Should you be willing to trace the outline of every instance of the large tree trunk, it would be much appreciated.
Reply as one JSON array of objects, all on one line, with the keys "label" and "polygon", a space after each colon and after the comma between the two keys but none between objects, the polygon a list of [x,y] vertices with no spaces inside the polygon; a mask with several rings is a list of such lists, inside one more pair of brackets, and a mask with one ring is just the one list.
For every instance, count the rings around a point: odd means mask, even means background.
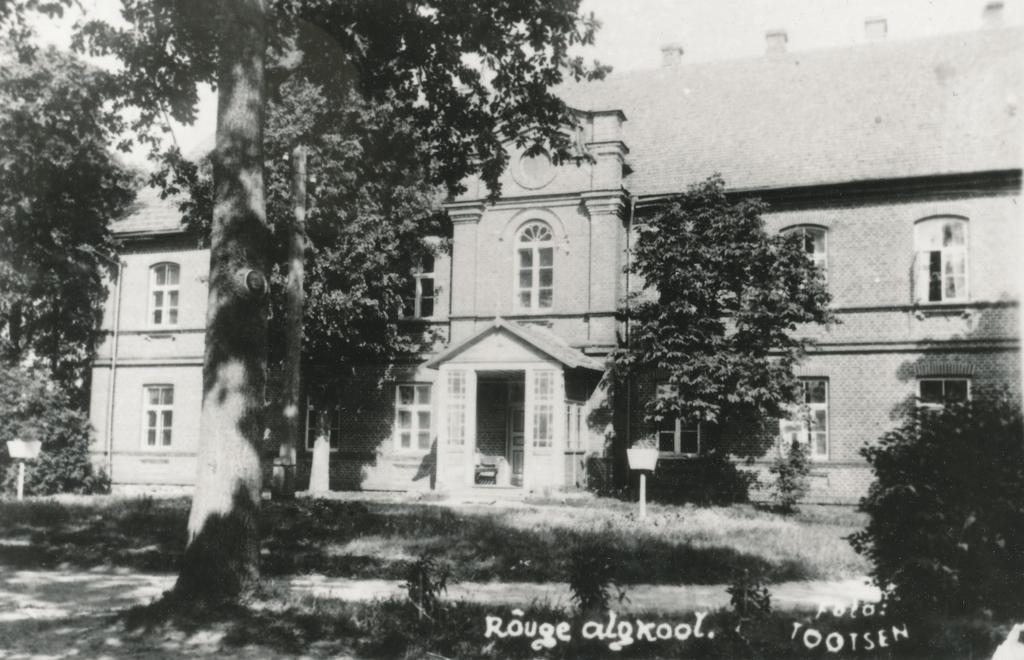
[{"label": "large tree trunk", "polygon": [[285,351],[281,400],[282,428],[283,434],[273,472],[273,496],[277,499],[290,499],[294,497],[295,483],[296,449],[300,439],[301,362],[303,338],[305,231],[306,203],[306,149],[301,145],[294,148],[291,155],[293,174],[292,192],[294,207],[294,223],[290,229],[288,262],[289,268],[286,289],[285,322]]},{"label": "large tree trunk", "polygon": [[237,598],[256,584],[258,577],[259,543],[257,519],[261,487],[259,448],[262,439],[267,337],[267,257],[269,236],[265,213],[262,146],[266,36],[266,0],[219,0],[220,24],[217,131],[214,164],[215,207],[213,221],[197,481],[189,520],[188,541],[176,587],[176,595],[211,602]]}]

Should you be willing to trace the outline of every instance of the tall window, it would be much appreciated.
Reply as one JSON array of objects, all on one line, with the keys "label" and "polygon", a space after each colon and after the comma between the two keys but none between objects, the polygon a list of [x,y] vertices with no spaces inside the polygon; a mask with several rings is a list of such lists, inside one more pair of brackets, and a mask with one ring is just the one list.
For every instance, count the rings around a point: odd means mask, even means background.
[{"label": "tall window", "polygon": [[915,226],[916,298],[917,302],[946,302],[967,300],[968,295],[967,288],[967,221],[959,218],[934,218],[918,222]]},{"label": "tall window", "polygon": [[808,256],[823,275],[827,275],[827,231],[824,227],[810,226],[798,226],[782,230],[787,234],[796,234],[801,236],[804,250]]},{"label": "tall window", "polygon": [[[306,422],[306,449],[311,452],[314,448],[316,439],[319,432],[318,426],[319,422],[319,417],[318,410],[311,404],[307,405]],[[336,407],[331,412],[329,418],[329,433],[328,438],[330,451],[338,451],[340,444],[340,426],[341,410]]]},{"label": "tall window", "polygon": [[516,243],[516,308],[525,311],[551,309],[553,300],[553,264],[554,244],[552,232],[547,224],[539,221],[533,221],[525,225],[519,232]]},{"label": "tall window", "polygon": [[149,385],[144,387],[143,417],[144,423],[143,441],[145,446],[154,448],[172,446],[174,389],[172,385]]},{"label": "tall window", "polygon": [[829,451],[828,399],[829,395],[829,381],[823,378],[807,378],[800,381],[801,391],[798,400],[798,406],[788,419],[780,420],[780,433],[784,448],[788,448],[794,441],[807,445],[813,460],[827,460]]},{"label": "tall window", "polygon": [[552,447],[554,426],[555,374],[553,371],[539,371],[534,374],[533,385],[533,447]]},{"label": "tall window", "polygon": [[447,430],[448,444],[452,446],[464,446],[466,437],[467,389],[467,383],[466,372],[459,370],[448,371],[446,380],[447,414]]},{"label": "tall window", "polygon": [[918,402],[921,407],[934,408],[941,408],[947,403],[958,403],[968,400],[970,391],[970,380],[966,378],[919,378],[918,383]]},{"label": "tall window", "polygon": [[396,390],[396,441],[398,449],[407,450],[429,450],[431,446],[431,386],[427,384],[399,384]]},{"label": "tall window", "polygon": [[408,318],[428,318],[434,315],[435,288],[434,283],[434,259],[433,255],[427,255],[422,260],[419,268],[413,272],[414,284],[413,295],[406,298],[402,316]]},{"label": "tall window", "polygon": [[179,286],[179,265],[172,263],[162,263],[154,266],[150,269],[150,318],[153,325],[160,326],[170,326],[177,325],[178,321]]},{"label": "tall window", "polygon": [[[699,424],[692,426],[684,426],[678,417],[667,417],[659,424],[657,432],[659,451],[664,454],[687,456],[699,456],[701,448],[701,429]],[[667,383],[659,383],[657,387],[658,398],[674,396],[677,390],[674,385]]]},{"label": "tall window", "polygon": [[584,435],[583,430],[585,402],[566,401],[566,429],[565,434],[567,450],[579,450],[583,448],[583,443]]}]

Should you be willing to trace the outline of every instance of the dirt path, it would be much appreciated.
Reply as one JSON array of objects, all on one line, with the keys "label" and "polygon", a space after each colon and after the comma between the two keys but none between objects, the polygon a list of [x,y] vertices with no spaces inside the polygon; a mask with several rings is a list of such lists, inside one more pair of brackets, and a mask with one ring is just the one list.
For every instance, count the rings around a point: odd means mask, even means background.
[{"label": "dirt path", "polygon": [[[9,571],[0,575],[0,624],[29,619],[56,619],[85,614],[103,614],[152,601],[173,586],[174,576],[166,574],[148,574],[125,571],[95,571]],[[619,607],[624,611],[654,610],[668,612],[687,612],[699,609],[715,609],[728,606],[729,598],[724,585],[628,585],[625,589],[629,600]],[[775,609],[807,609],[823,605],[836,606],[852,602],[878,599],[878,591],[861,580],[789,582],[769,586]],[[509,605],[523,605],[535,601],[565,606],[570,605],[570,591],[565,583],[492,583],[455,583],[449,586],[447,597],[451,599]],[[400,581],[335,578],[312,575],[292,578],[277,584],[287,584],[293,593],[343,600],[364,600],[401,596],[404,592]]]}]

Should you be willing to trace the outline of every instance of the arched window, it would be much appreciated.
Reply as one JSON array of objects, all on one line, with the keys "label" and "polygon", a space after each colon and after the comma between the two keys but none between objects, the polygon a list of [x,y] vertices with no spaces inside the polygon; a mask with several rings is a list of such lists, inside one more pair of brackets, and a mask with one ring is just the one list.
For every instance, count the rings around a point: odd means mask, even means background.
[{"label": "arched window", "polygon": [[967,283],[967,221],[961,218],[939,217],[919,221],[914,228],[915,256],[915,298],[917,302],[947,302],[968,300]]},{"label": "arched window", "polygon": [[516,273],[515,288],[517,309],[525,311],[551,309],[553,300],[553,266],[554,244],[552,231],[546,223],[539,221],[531,221],[522,227],[518,234],[516,242]]},{"label": "arched window", "polygon": [[176,326],[178,322],[179,288],[179,266],[174,263],[159,263],[150,268],[150,319],[153,326]]},{"label": "arched window", "polygon": [[817,268],[822,272],[823,276],[827,276],[827,230],[823,227],[808,225],[791,227],[783,230],[783,234],[797,234],[801,236],[804,250]]}]

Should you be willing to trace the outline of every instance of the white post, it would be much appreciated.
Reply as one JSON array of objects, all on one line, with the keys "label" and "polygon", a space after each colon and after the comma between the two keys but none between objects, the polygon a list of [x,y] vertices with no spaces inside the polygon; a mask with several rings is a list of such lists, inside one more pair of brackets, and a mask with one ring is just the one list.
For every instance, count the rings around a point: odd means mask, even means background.
[{"label": "white post", "polygon": [[21,459],[18,463],[17,494],[18,501],[23,500],[25,468],[25,461]]},{"label": "white post", "polygon": [[639,494],[639,520],[646,520],[646,471],[640,471]]}]

